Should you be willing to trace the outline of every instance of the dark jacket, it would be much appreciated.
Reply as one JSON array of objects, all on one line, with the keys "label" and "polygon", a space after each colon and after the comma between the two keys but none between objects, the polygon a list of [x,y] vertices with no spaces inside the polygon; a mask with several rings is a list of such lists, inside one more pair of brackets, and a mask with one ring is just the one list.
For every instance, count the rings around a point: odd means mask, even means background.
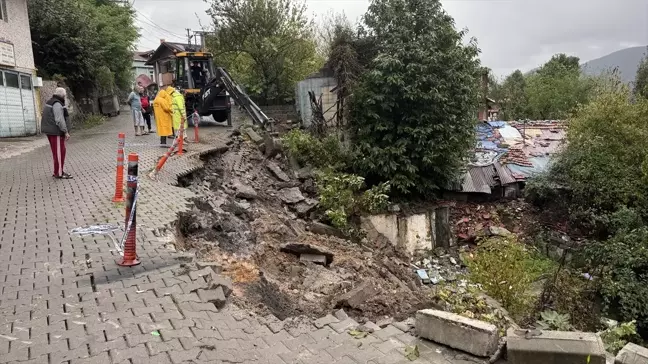
[{"label": "dark jacket", "polygon": [[65,107],[64,100],[54,95],[51,99],[46,102],[42,112],[41,132],[47,135],[56,135],[63,136],[68,132],[69,118],[67,107]]}]

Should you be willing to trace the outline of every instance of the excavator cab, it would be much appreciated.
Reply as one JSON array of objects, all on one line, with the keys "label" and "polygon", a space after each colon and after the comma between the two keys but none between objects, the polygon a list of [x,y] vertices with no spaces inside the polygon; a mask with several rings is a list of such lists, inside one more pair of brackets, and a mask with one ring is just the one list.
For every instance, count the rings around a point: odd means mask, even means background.
[{"label": "excavator cab", "polygon": [[[215,75],[216,70],[213,63],[213,57],[211,53],[203,52],[182,52],[176,54],[175,75],[174,86],[182,91],[185,97],[187,112],[188,117],[195,111],[198,111],[201,116],[206,116],[211,115],[215,121],[220,122],[227,121],[231,126],[231,106],[230,97],[226,89],[220,89],[218,93],[210,96],[208,104],[204,102],[204,94]],[[193,118],[189,117],[190,123]]]}]

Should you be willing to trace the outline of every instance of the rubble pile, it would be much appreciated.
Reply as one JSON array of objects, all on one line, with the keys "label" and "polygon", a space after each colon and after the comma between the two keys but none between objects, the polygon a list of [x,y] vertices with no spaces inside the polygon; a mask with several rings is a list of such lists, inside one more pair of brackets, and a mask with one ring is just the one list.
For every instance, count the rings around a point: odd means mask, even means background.
[{"label": "rubble pile", "polygon": [[[234,283],[231,300],[239,306],[255,311],[261,315],[271,314],[281,320],[296,316],[306,316],[316,319],[342,308],[360,323],[372,322],[383,323],[406,319],[419,309],[433,307],[433,285],[423,285],[408,257],[391,246],[373,247],[353,243],[342,238],[339,231],[317,220],[317,204],[312,173],[304,169],[294,172],[280,153],[271,158],[261,152],[261,140],[255,140],[245,132],[234,134],[227,151],[208,160],[204,169],[184,178],[180,183],[200,195],[192,209],[181,215],[178,221],[179,240],[184,242],[183,248],[193,251],[199,260],[214,262],[222,268],[222,274],[231,277]],[[453,279],[444,267],[440,272],[444,279]],[[446,257],[444,263],[455,267]]]}]

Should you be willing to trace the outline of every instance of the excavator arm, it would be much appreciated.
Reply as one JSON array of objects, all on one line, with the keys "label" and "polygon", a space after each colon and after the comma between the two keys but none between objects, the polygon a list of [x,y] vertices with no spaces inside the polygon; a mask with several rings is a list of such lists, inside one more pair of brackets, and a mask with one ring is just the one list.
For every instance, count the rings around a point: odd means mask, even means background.
[{"label": "excavator arm", "polygon": [[215,69],[215,75],[201,91],[202,97],[201,108],[200,115],[209,115],[209,107],[222,92],[225,89],[238,105],[245,110],[252,119],[255,124],[265,127],[269,123],[269,119],[258,106],[232,78],[224,68],[219,67]]}]

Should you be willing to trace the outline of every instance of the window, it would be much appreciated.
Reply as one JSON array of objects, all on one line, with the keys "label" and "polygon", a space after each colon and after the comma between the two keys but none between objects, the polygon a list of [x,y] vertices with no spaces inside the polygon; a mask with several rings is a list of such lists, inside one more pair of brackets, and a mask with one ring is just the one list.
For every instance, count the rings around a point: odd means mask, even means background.
[{"label": "window", "polygon": [[2,72],[0,72],[0,86],[4,86],[4,77]]},{"label": "window", "polygon": [[8,22],[7,9],[6,0],[0,0],[0,20],[5,20],[3,21]]},{"label": "window", "polygon": [[7,72],[5,72],[5,76],[6,84],[7,87],[15,88],[19,88],[19,79],[18,74]]},{"label": "window", "polygon": [[27,90],[31,90],[32,87],[31,82],[31,77],[30,77],[26,75],[20,75],[21,87],[23,89]]}]

